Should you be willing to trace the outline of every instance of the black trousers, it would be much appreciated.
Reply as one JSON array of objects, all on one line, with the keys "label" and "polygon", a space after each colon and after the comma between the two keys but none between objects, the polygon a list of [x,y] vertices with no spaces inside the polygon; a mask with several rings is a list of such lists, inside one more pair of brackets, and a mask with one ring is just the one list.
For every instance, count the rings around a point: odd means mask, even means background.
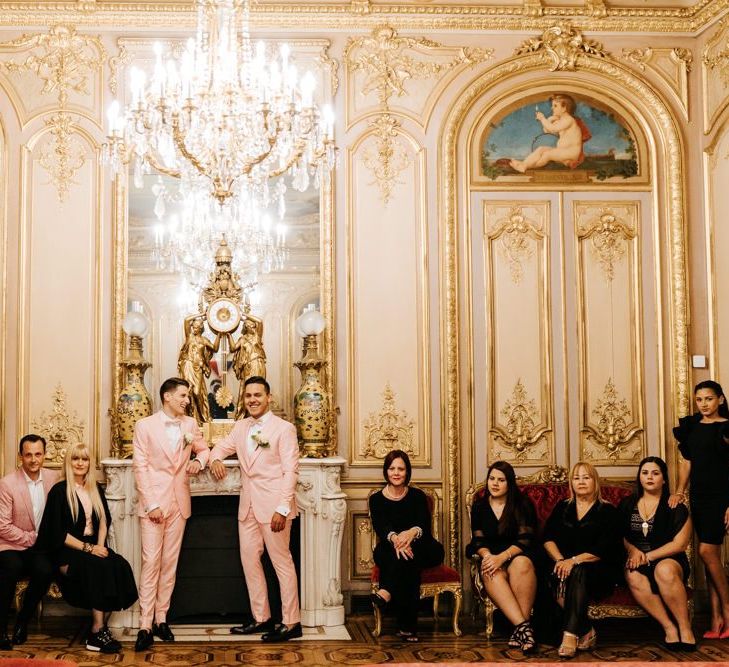
[{"label": "black trousers", "polygon": [[439,565],[444,561],[444,550],[442,545],[432,538],[431,540],[417,541],[412,544],[414,558],[410,560],[398,559],[390,542],[379,542],[374,551],[374,560],[380,570],[380,588],[388,591],[391,595],[391,605],[395,613],[398,629],[407,632],[417,632],[417,614],[420,596],[419,589],[422,569]]},{"label": "black trousers", "polygon": [[53,578],[53,566],[48,556],[31,548],[24,550],[8,550],[0,551],[0,633],[6,633],[9,610],[14,596],[16,584],[21,578],[29,577],[29,585],[25,593],[22,607],[17,615],[16,624],[22,624],[27,623],[41,599],[48,589]]}]

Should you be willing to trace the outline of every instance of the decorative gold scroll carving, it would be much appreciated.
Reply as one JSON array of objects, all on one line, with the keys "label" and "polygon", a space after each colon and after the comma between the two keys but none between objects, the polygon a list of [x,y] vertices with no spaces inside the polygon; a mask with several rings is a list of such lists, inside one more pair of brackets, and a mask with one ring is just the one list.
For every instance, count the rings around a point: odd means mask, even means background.
[{"label": "decorative gold scroll carving", "polygon": [[80,419],[75,411],[70,412],[66,406],[67,396],[59,382],[52,396],[52,410],[50,415],[43,411],[38,418],[32,420],[32,431],[46,438],[47,444],[45,458],[47,467],[62,467],[68,446],[84,441],[85,423]]},{"label": "decorative gold scroll carving", "polygon": [[533,256],[534,250],[531,241],[536,238],[540,239],[544,238],[542,231],[541,224],[529,219],[525,215],[521,206],[513,206],[505,218],[497,220],[489,234],[493,238],[499,238],[499,244],[502,254],[509,264],[512,281],[516,284],[520,283],[523,276],[523,262]]},{"label": "decorative gold scroll carving", "polygon": [[524,16],[533,17],[541,17],[544,13],[544,7],[541,0],[523,0],[523,5],[522,12]]},{"label": "decorative gold scroll carving", "polygon": [[71,184],[77,184],[74,178],[78,170],[86,163],[86,153],[82,145],[72,137],[73,131],[72,117],[67,113],[61,110],[45,122],[53,138],[43,145],[39,162],[49,175],[56,188],[59,202],[65,202]]},{"label": "decorative gold scroll carving", "polygon": [[[414,54],[426,55],[430,50],[444,48],[442,44],[426,38],[399,37],[397,31],[389,25],[375,27],[370,36],[350,38],[345,48],[344,56],[348,72],[353,73],[360,71],[364,73],[365,79],[359,90],[363,96],[375,91],[382,111],[389,109],[390,99],[393,95],[400,97],[406,95],[406,82],[412,79],[428,79],[446,72],[460,65],[472,65],[490,58],[493,53],[493,49],[462,47],[456,55],[447,62],[436,62],[416,58]],[[415,50],[415,54],[407,53]]]},{"label": "decorative gold scroll carving", "polygon": [[626,247],[624,241],[635,238],[635,231],[629,226],[617,219],[616,215],[610,209],[604,209],[600,211],[598,219],[581,227],[579,235],[580,238],[589,238],[593,256],[602,268],[608,282],[613,281],[615,265],[626,254]]},{"label": "decorative gold scroll carving", "polygon": [[110,91],[113,95],[116,95],[118,90],[118,79],[120,67],[121,68],[128,65],[132,62],[133,58],[132,54],[127,50],[125,45],[120,44],[118,54],[109,58],[108,62],[109,70],[109,81],[108,83]]},{"label": "decorative gold scroll carving", "polygon": [[10,72],[34,72],[44,83],[42,94],[57,93],[59,106],[66,107],[70,91],[88,95],[88,77],[101,68],[106,60],[107,54],[99,36],[79,35],[72,25],[56,25],[51,27],[48,33],[33,35],[24,35],[17,39],[0,44],[0,49],[37,49],[38,52],[31,54],[21,64],[11,60],[1,63],[0,66]]},{"label": "decorative gold scroll carving", "polygon": [[569,473],[567,469],[558,465],[554,465],[525,476],[519,476],[518,480],[520,484],[551,483],[549,484],[563,484],[568,482],[568,477]]},{"label": "decorative gold scroll carving", "polygon": [[356,528],[356,544],[355,551],[358,555],[356,566],[357,573],[362,572],[368,573],[374,565],[372,554],[373,531],[371,521],[368,517],[358,522]]},{"label": "decorative gold scroll carving", "polygon": [[597,18],[603,18],[607,16],[608,10],[606,5],[605,0],[585,0],[585,9],[587,14],[592,17]]},{"label": "decorative gold scroll carving", "polygon": [[331,84],[331,97],[333,98],[337,93],[339,86],[339,78],[338,74],[339,68],[339,62],[335,59],[331,57],[328,51],[329,46],[324,46],[316,59],[319,64],[327,66],[330,70]]},{"label": "decorative gold scroll carving", "polygon": [[729,96],[726,91],[729,87],[729,19],[725,18],[718,22],[716,30],[707,42],[702,54],[703,77],[704,134],[709,134],[714,128],[715,124],[729,104]]},{"label": "decorative gold scroll carving", "polygon": [[387,206],[391,197],[394,186],[401,183],[398,179],[398,175],[412,163],[412,157],[402,142],[398,140],[398,131],[401,126],[400,122],[387,113],[370,120],[369,126],[374,129],[375,148],[368,148],[364,151],[363,158],[364,165],[371,171],[375,180],[369,184],[375,184],[379,187],[381,201]]},{"label": "decorative gold scroll carving", "polygon": [[528,457],[530,450],[540,443],[547,428],[540,425],[541,419],[536,403],[528,394],[521,380],[518,379],[510,396],[506,401],[500,412],[504,426],[496,424],[490,429],[490,433],[493,438],[508,448],[510,456],[505,456],[505,452],[501,452],[500,456],[512,461],[520,463],[524,462]]},{"label": "decorative gold scroll carving", "polygon": [[383,405],[379,413],[371,413],[363,425],[364,431],[364,446],[361,456],[365,458],[383,459],[390,450],[400,449],[412,456],[416,456],[415,445],[415,425],[413,420],[408,417],[407,412],[395,409],[395,395],[388,381],[383,392]]},{"label": "decorative gold scroll carving", "polygon": [[703,62],[707,69],[710,71],[716,70],[719,74],[724,85],[729,87],[729,40],[727,40],[724,48],[712,55],[709,56],[708,47],[703,56]]},{"label": "decorative gold scroll carving", "polygon": [[690,49],[681,47],[677,47],[672,49],[672,54],[677,61],[683,62],[687,73],[691,72],[693,65],[693,55]]},{"label": "decorative gold scroll carving", "polygon": [[[638,425],[633,424],[631,410],[626,400],[619,395],[611,378],[609,378],[601,396],[597,401],[592,413],[596,421],[594,425],[586,424],[582,430],[588,442],[592,442],[598,450],[599,454],[594,453],[591,448],[585,448],[585,454],[591,458],[597,460],[606,458],[614,462],[627,459],[632,460],[640,450],[640,444],[633,441],[634,436],[642,430]],[[634,447],[638,444],[638,450]]]},{"label": "decorative gold scroll carving", "polygon": [[551,71],[565,70],[574,71],[577,67],[580,58],[586,55],[601,58],[608,56],[601,43],[596,41],[585,38],[580,30],[574,27],[568,22],[562,22],[545,30],[541,37],[527,39],[522,45],[515,50],[515,55],[525,55],[529,53],[540,53],[552,62]]},{"label": "decorative gold scroll carving", "polygon": [[650,47],[644,47],[642,48],[624,48],[622,51],[621,58],[629,62],[637,67],[642,71],[645,71],[647,65],[650,61],[653,55],[653,49]]}]

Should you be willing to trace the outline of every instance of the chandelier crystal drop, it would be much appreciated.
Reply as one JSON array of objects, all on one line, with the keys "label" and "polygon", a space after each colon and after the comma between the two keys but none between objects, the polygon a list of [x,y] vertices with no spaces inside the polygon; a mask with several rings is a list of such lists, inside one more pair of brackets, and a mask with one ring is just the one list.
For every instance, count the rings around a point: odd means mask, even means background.
[{"label": "chandelier crystal drop", "polygon": [[328,106],[320,110],[314,101],[315,77],[309,72],[300,77],[290,58],[289,46],[283,44],[277,57],[270,58],[264,43],[252,44],[249,31],[249,0],[197,0],[197,31],[194,39],[190,37],[179,60],[163,60],[163,46],[155,45],[156,62],[149,80],[141,69],[131,70],[131,102],[122,114],[116,101],[108,112],[109,132],[104,158],[119,173],[131,159],[135,182],[146,173],[159,172],[180,179],[181,197],[213,198],[222,210],[236,200],[266,210],[272,202],[282,215],[287,184],[302,192],[314,181],[316,187],[333,168],[336,156],[333,138],[333,113]]}]

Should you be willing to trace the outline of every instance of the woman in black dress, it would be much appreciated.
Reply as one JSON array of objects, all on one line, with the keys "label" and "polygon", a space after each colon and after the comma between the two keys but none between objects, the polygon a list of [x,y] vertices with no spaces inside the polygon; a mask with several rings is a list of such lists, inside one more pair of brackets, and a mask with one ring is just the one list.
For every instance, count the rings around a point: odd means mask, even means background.
[{"label": "woman in black dress", "polygon": [[426,495],[419,489],[409,486],[412,468],[407,453],[401,450],[392,450],[385,458],[383,465],[383,475],[387,485],[369,498],[369,506],[373,527],[379,539],[374,552],[374,560],[380,570],[379,590],[371,596],[373,605],[383,610],[389,605],[394,607],[398,628],[398,635],[406,641],[417,641],[417,614],[419,599],[420,575],[422,568],[435,567],[443,562],[444,550],[441,544],[434,539],[431,530],[431,515]]},{"label": "woman in black dress", "polygon": [[558,603],[564,609],[563,636],[558,655],[564,658],[575,657],[576,651],[590,648],[596,644],[596,634],[588,618],[588,601],[601,599],[611,593],[620,577],[620,564],[622,560],[622,546],[620,542],[619,517],[616,507],[600,499],[600,479],[596,470],[590,463],[578,462],[572,469],[570,481],[570,498],[557,504],[546,522],[544,536],[544,549],[554,564],[549,581]]},{"label": "woman in black dress", "polygon": [[61,480],[52,487],[48,495],[37,542],[48,553],[61,574],[58,579],[64,599],[73,606],[92,610],[92,627],[85,644],[88,650],[115,653],[121,649],[121,644],[112,637],[104,619],[105,613],[127,608],[137,600],[137,591],[132,571],[127,561],[105,545],[111,518],[102,487],[95,482],[95,467],[86,444],[79,444],[70,448],[66,453]]},{"label": "woman in black dress", "polygon": [[522,494],[517,484],[513,467],[505,461],[496,461],[488,469],[485,495],[474,504],[471,511],[472,540],[466,548],[466,555],[470,558],[476,555],[481,556],[481,578],[486,592],[494,603],[515,627],[508,645],[528,653],[536,647],[534,634],[529,620],[534,602],[537,582],[533,560],[533,551],[536,529],[536,513],[530,500]]},{"label": "woman in black dress", "polygon": [[721,385],[712,381],[705,381],[696,385],[694,392],[698,413],[682,418],[673,432],[679,444],[678,448],[683,458],[679,465],[679,476],[676,493],[669,498],[669,506],[674,507],[686,500],[686,490],[690,482],[690,501],[692,518],[699,540],[698,552],[705,566],[707,585],[710,594],[711,610],[711,628],[702,636],[712,639],[729,637],[729,587],[721,558],[721,548],[729,523],[729,411]]},{"label": "woman in black dress", "polygon": [[687,507],[679,503],[674,509],[668,506],[669,490],[667,465],[661,458],[651,456],[643,459],[639,465],[636,483],[636,493],[622,501],[620,508],[622,519],[624,544],[627,550],[626,579],[635,599],[664,629],[666,647],[691,651],[697,647],[689,617],[687,592],[685,586],[690,570],[685,551],[691,538],[692,526]]}]

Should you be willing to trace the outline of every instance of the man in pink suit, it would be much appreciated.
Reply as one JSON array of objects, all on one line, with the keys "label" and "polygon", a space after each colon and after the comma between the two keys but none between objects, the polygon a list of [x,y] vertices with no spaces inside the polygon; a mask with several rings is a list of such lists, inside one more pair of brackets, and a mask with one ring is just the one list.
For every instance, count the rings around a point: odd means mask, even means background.
[{"label": "man in pink suit", "polygon": [[[241,559],[249,595],[253,620],[250,624],[231,628],[233,634],[261,634],[264,642],[284,641],[302,636],[296,571],[289,547],[291,524],[297,513],[295,491],[298,474],[299,452],[296,431],[293,425],[269,412],[270,388],[264,377],[252,376],[244,382],[244,401],[249,417],[237,421],[229,435],[215,446],[210,455],[211,471],[216,479],[221,480],[227,475],[222,460],[236,452],[241,469],[241,486],[238,519]],[[261,561],[264,545],[275,569],[280,586],[282,607],[282,623],[274,627],[268,602],[267,586]]]},{"label": "man in pink suit", "polygon": [[[138,495],[138,509],[141,523],[142,565],[139,585],[140,627],[135,645],[135,651],[145,650],[153,644],[153,634],[165,641],[174,641],[174,636],[167,623],[166,617],[174,587],[178,560],[186,523],[191,513],[191,505],[188,475],[197,474],[204,468],[209,456],[209,450],[195,419],[185,415],[190,401],[188,381],[180,378],[170,378],[160,386],[162,410],[137,422],[133,442],[133,467]],[[191,461],[191,450],[195,456]]]},{"label": "man in pink suit", "polygon": [[[13,644],[23,644],[27,638],[27,623],[50,584],[53,572],[50,560],[45,554],[36,551],[34,547],[48,492],[58,479],[57,473],[42,467],[45,460],[46,440],[39,435],[29,434],[20,439],[18,452],[21,458],[21,467],[0,480],[0,650],[10,650]],[[18,613],[11,643],[7,633],[8,614],[18,579],[29,576],[29,584],[24,596],[22,607]]]}]

